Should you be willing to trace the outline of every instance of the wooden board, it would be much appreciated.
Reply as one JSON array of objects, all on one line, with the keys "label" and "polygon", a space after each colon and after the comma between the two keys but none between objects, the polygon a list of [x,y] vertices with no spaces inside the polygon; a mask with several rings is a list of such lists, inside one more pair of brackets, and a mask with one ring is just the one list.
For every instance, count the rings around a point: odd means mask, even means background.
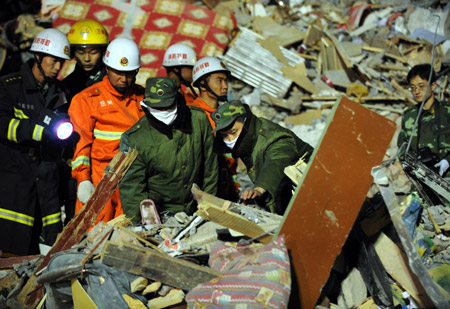
[{"label": "wooden board", "polygon": [[387,273],[401,286],[408,292],[421,307],[431,308],[433,304],[429,299],[418,278],[412,272],[408,264],[408,260],[406,254],[402,252],[398,246],[391,240],[385,234],[381,233],[374,245],[377,254]]},{"label": "wooden board", "polygon": [[79,213],[75,215],[65,227],[58,237],[51,249],[42,261],[37,267],[34,274],[28,281],[17,297],[17,302],[26,307],[34,308],[39,300],[42,296],[42,287],[36,287],[36,274],[48,264],[53,254],[70,248],[76,244],[78,244],[95,221],[98,215],[114,192],[119,182],[122,178],[137,156],[137,150],[131,150],[125,155],[121,152],[117,153],[105,169],[105,173],[92,195]]},{"label": "wooden board", "polygon": [[221,274],[208,267],[200,266],[187,261],[171,257],[165,254],[158,253],[150,249],[128,244],[116,244],[109,241],[105,246],[102,255],[101,262],[106,265],[114,267],[120,270],[151,279],[158,282],[188,291],[200,283],[207,282]]},{"label": "wooden board", "polygon": [[[232,229],[249,237],[254,238],[265,233],[266,232],[262,227],[255,223],[246,219],[238,214],[221,208],[209,202],[201,202],[198,206],[197,215],[202,217],[207,220],[217,223],[225,227]],[[267,234],[269,235],[264,235],[258,238],[258,241],[265,244],[269,243],[272,239],[272,234]]]},{"label": "wooden board", "polygon": [[314,151],[308,167],[299,187],[286,212],[282,226],[278,234],[284,234],[287,247],[290,251],[293,273],[293,289],[291,295],[299,298],[291,300],[300,302],[302,308],[314,308],[321,291],[328,278],[334,261],[339,254],[352,227],[372,183],[371,168],[380,164],[396,128],[395,123],[377,114],[346,98],[342,97],[334,106],[318,147]]}]

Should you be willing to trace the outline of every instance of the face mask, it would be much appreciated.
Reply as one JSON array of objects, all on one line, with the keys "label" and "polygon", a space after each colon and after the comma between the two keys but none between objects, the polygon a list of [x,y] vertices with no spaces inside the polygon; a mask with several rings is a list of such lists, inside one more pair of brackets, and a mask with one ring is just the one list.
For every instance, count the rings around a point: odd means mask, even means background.
[{"label": "face mask", "polygon": [[173,108],[163,111],[149,107],[149,110],[152,115],[158,120],[166,124],[167,125],[171,125],[175,120],[177,116],[177,106],[173,107]]},{"label": "face mask", "polygon": [[223,140],[227,147],[231,149],[233,149],[238,139],[238,137],[237,137],[231,141]]}]

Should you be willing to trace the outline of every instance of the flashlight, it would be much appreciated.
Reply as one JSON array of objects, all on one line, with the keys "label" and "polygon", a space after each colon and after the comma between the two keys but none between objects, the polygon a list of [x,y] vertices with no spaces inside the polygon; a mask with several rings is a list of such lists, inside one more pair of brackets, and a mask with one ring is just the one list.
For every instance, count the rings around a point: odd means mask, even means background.
[{"label": "flashlight", "polygon": [[71,136],[73,132],[73,127],[72,123],[68,120],[66,119],[62,119],[62,120],[56,123],[55,128],[54,130],[55,134],[59,140],[65,140]]}]

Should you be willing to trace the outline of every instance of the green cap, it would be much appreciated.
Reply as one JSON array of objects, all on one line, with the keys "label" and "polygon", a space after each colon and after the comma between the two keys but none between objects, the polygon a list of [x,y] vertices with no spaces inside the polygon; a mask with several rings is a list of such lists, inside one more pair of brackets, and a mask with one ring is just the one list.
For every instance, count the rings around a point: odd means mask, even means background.
[{"label": "green cap", "polygon": [[219,106],[218,109],[211,114],[211,117],[215,123],[216,127],[212,132],[213,133],[224,129],[230,126],[237,118],[241,116],[246,115],[246,110],[244,105],[238,100],[234,100],[225,103]]},{"label": "green cap", "polygon": [[155,108],[167,108],[171,106],[175,103],[176,96],[178,89],[177,83],[173,78],[165,77],[151,77],[153,78],[148,78],[146,82],[145,97],[143,101],[150,107]]}]

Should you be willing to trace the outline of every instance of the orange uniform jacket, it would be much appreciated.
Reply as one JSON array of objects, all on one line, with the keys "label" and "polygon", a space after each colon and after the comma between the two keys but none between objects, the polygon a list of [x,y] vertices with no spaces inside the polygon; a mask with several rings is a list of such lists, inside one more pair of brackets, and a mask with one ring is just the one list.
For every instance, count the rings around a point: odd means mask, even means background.
[{"label": "orange uniform jacket", "polygon": [[211,117],[211,113],[215,111],[215,109],[214,108],[210,106],[199,97],[196,97],[194,101],[185,103],[189,106],[191,106],[199,108],[205,111],[206,115],[207,115],[212,128],[213,129],[215,128],[215,124]]},{"label": "orange uniform jacket", "polygon": [[191,106],[196,106],[192,104],[196,98],[192,93],[183,90],[183,87],[180,88],[180,93],[184,96],[186,103],[186,105]]},{"label": "orange uniform jacket", "polygon": [[[140,104],[144,97],[144,88],[138,85],[131,86],[125,97],[113,88],[107,76],[101,81],[93,85],[74,96],[69,109],[69,114],[75,131],[80,135],[80,139],[77,143],[72,164],[72,175],[79,183],[85,180],[91,180],[94,186],[98,184],[103,175],[104,170],[114,156],[118,153],[121,135],[138,121],[145,114]],[[119,190],[116,190],[113,195],[97,218],[97,223],[101,220],[106,222],[123,213],[119,196]],[[75,212],[78,213],[83,205],[78,199]]]}]

